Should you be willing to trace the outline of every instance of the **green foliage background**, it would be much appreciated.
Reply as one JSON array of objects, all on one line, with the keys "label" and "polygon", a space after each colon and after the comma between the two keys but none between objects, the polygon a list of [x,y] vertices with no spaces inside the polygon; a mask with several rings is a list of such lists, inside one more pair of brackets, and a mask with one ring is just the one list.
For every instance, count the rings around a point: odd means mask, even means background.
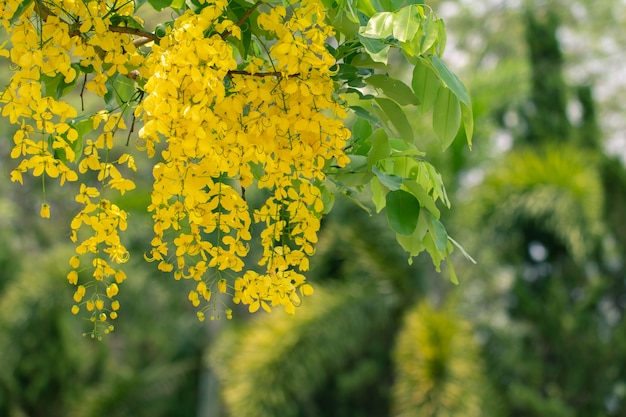
[{"label": "green foliage background", "polygon": [[[626,175],[622,161],[604,151],[606,102],[594,103],[594,77],[584,84],[567,77],[568,67],[581,64],[579,53],[565,53],[555,34],[558,27],[572,28],[577,21],[572,8],[555,1],[543,8],[528,1],[523,11],[503,5],[483,13],[458,1],[447,23],[459,57],[468,59],[462,78],[471,86],[476,133],[471,154],[462,144],[463,132],[446,153],[438,153],[439,143],[417,119],[410,120],[433,164],[442,170],[454,209],[441,213],[452,234],[479,262],[474,266],[460,255],[453,259],[461,284],[457,287],[433,272],[431,261],[420,256],[411,267],[386,225],[385,213],[370,216],[347,199],[336,201],[336,209],[326,218],[311,276],[317,290],[292,317],[277,313],[251,318],[236,310],[234,322],[197,323],[185,299],[186,290],[139,260],[131,265],[121,296],[123,308],[114,333],[100,344],[81,336],[85,324],[68,312],[71,293],[65,278],[70,249],[49,224],[37,217],[36,191],[26,192],[9,183],[10,161],[2,160],[0,192],[0,415],[13,416],[364,416],[626,416],[626,352],[624,254],[626,247]],[[587,25],[578,30],[590,38],[615,17],[591,2],[574,2],[587,11]],[[133,250],[142,252],[150,237],[147,224],[130,231]],[[72,208],[62,191],[48,190],[58,207]],[[583,113],[575,119],[567,111],[574,104]],[[145,194],[134,197],[138,208],[149,191],[145,183]],[[3,156],[8,154],[6,142],[0,141]]]}]

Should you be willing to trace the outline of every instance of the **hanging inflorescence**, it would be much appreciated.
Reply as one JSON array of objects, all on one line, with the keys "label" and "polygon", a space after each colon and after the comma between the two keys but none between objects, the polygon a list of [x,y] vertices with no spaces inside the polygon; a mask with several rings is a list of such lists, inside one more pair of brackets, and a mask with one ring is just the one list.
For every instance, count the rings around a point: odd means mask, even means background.
[{"label": "hanging inflorescence", "polygon": [[[232,304],[243,304],[252,312],[280,306],[290,314],[313,290],[303,275],[315,250],[322,216],[331,209],[334,195],[342,194],[368,210],[353,194],[367,189],[377,212],[385,210],[389,227],[410,258],[428,251],[437,272],[445,259],[452,282],[458,282],[449,256],[459,244],[447,235],[437,203],[449,204],[441,176],[418,147],[411,116],[432,112],[433,131],[443,149],[451,145],[461,128],[470,146],[473,129],[472,105],[467,90],[441,59],[446,39],[444,23],[424,4],[364,1],[326,4],[319,0],[95,0],[0,0],[0,25],[9,38],[0,45],[0,59],[9,61],[11,78],[0,92],[0,111],[15,128],[11,157],[18,161],[10,174],[12,181],[22,183],[27,174],[41,179],[43,194],[40,216],[48,219],[54,211],[46,198],[46,185],[51,181],[75,186],[78,211],[70,223],[70,239],[76,244],[67,279],[75,287],[73,313],[84,313],[93,323],[92,337],[111,331],[120,307],[118,296],[129,254],[122,238],[130,220],[121,196],[136,189],[135,172],[148,167],[154,184],[147,209],[152,218],[153,236],[143,256],[176,279],[189,282],[188,300],[197,308],[198,319],[232,317]],[[172,18],[148,32],[136,8],[147,4],[158,10],[169,6]],[[410,86],[392,74],[391,52],[399,67],[412,69]],[[145,156],[149,163],[135,159],[134,155]],[[129,148],[132,138],[138,149]]]},{"label": "hanging inflorescence", "polygon": [[[188,11],[176,21],[174,28],[153,50],[145,65],[151,76],[145,86],[146,96],[136,113],[145,123],[139,134],[149,155],[154,154],[159,142],[166,141],[160,162],[154,166],[154,188],[149,209],[153,214],[155,238],[149,260],[159,260],[159,270],[173,271],[176,279],[189,278],[199,281],[188,297],[196,307],[202,299],[209,301],[213,290],[232,292],[235,302],[249,305],[250,312],[281,305],[292,314],[302,295],[313,291],[299,272],[308,270],[308,257],[313,254],[324,206],[319,185],[324,178],[324,169],[331,159],[342,165],[348,162],[343,150],[350,133],[337,118],[346,116],[332,96],[334,89],[330,68],[335,63],[323,44],[331,30],[323,25],[324,11],[317,2],[303,3],[288,10],[280,5],[258,18],[259,25],[278,39],[262,57],[254,57],[240,71],[227,36],[240,37],[239,27],[222,17],[226,2],[216,2],[198,14]],[[245,268],[244,258],[248,253],[254,223],[265,225],[260,235],[263,252],[259,264],[265,268],[264,274]],[[245,188],[254,183],[269,194],[262,206],[252,210],[245,199]]]},{"label": "hanging inflorescence", "polygon": [[[233,42],[241,38],[241,23],[228,18],[226,0],[209,1],[180,15],[160,38],[140,28],[134,2],[106,1],[26,1],[0,0],[0,22],[11,38],[0,46],[0,56],[11,60],[12,77],[0,94],[2,112],[17,129],[11,156],[19,161],[10,178],[22,184],[25,173],[47,180],[77,183],[76,201],[81,207],[71,223],[71,239],[76,245],[76,255],[71,258],[68,281],[76,287],[72,312],[86,311],[94,326],[91,335],[95,337],[114,328],[109,322],[117,317],[119,284],[127,277],[120,267],[130,256],[119,235],[127,228],[128,214],[111,199],[136,187],[129,175],[136,169],[134,158],[125,148],[128,136],[117,134],[130,124],[141,123],[137,143],[153,161],[154,186],[148,211],[152,214],[154,237],[145,257],[176,278],[197,281],[188,298],[198,308],[198,318],[233,315],[229,306],[218,307],[213,292],[230,294],[235,302],[248,305],[251,312],[281,305],[291,314],[312,288],[301,273],[309,268],[308,258],[314,253],[322,213],[328,209],[322,185],[329,164],[341,167],[349,161],[343,150],[351,133],[340,120],[346,116],[336,97],[331,68],[336,64],[324,45],[333,32],[325,23],[325,10],[317,0],[307,0],[284,6],[269,7],[257,2],[259,28],[263,33],[244,58]],[[82,108],[86,94],[100,96],[108,103],[105,110],[86,115]],[[249,244],[260,240],[262,251],[257,268],[249,268]],[[253,207],[247,202],[245,190],[254,186],[265,201]],[[125,96],[111,86],[132,85],[132,93]],[[41,217],[51,217],[44,190]],[[67,92],[80,91],[79,97],[68,99]]]}]

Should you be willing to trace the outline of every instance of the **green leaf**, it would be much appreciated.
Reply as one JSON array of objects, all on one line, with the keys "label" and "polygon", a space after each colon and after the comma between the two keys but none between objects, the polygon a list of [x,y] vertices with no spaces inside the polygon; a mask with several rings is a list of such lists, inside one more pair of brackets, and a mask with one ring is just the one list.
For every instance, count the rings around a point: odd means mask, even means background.
[{"label": "green leaf", "polygon": [[421,6],[411,5],[402,8],[396,12],[393,21],[393,35],[399,42],[406,42],[412,40],[416,35],[420,27],[421,18],[418,15],[417,8]]},{"label": "green leaf", "polygon": [[263,169],[263,165],[264,164],[260,163],[249,162],[249,164],[250,170],[253,176],[256,180],[259,180],[265,176],[265,170]]},{"label": "green leaf", "polygon": [[394,10],[393,8],[393,4],[391,0],[370,0],[375,9],[380,12],[393,12]]},{"label": "green leaf", "polygon": [[423,5],[425,3],[421,0],[392,0],[392,2],[394,10],[397,10],[403,7],[408,5],[415,4]]},{"label": "green leaf", "polygon": [[154,32],[157,37],[162,38],[166,36],[167,35],[168,27],[173,28],[174,24],[174,22],[173,21],[169,21],[167,22],[161,23],[156,26]]},{"label": "green leaf", "polygon": [[391,76],[380,74],[375,74],[365,79],[365,82],[373,87],[381,89],[386,96],[392,99],[401,105],[418,105],[419,101],[417,97],[413,92],[410,87],[401,81],[390,77]]},{"label": "green leaf", "polygon": [[340,170],[346,172],[355,172],[359,171],[364,172],[367,165],[367,157],[363,155],[350,155],[350,162]]},{"label": "green leaf", "polygon": [[412,79],[412,88],[421,104],[420,107],[422,114],[425,113],[431,109],[435,101],[438,92],[442,85],[441,82],[430,68],[418,61],[415,66]]},{"label": "green leaf", "polygon": [[428,226],[428,231],[432,238],[434,242],[436,247],[439,252],[444,253],[447,251],[448,237],[447,233],[443,224],[436,219],[430,213],[426,218]]},{"label": "green leaf", "polygon": [[434,198],[419,184],[409,179],[405,179],[403,182],[404,187],[409,191],[417,198],[421,205],[425,208],[437,219],[440,217],[440,212],[436,205]]},{"label": "green leaf", "polygon": [[[374,61],[369,53],[358,53],[350,62],[350,64],[356,67],[361,68],[387,70],[386,62],[384,63],[380,61]],[[390,48],[390,45],[382,43],[383,46]]]},{"label": "green leaf", "polygon": [[437,247],[442,253],[446,251],[448,235],[442,223],[436,219],[433,218],[433,223],[434,229],[433,227],[434,240]]},{"label": "green leaf", "polygon": [[425,219],[423,213],[419,217],[417,225],[413,233],[409,236],[405,236],[397,234],[396,238],[398,242],[404,250],[408,252],[410,256],[409,263],[411,262],[411,258],[418,255],[420,253],[426,248],[422,242],[427,232],[427,227]]},{"label": "green leaf", "polygon": [[70,122],[70,126],[75,129],[78,134],[79,139],[84,137],[93,130],[93,119],[90,117],[84,119],[76,120],[71,123]]},{"label": "green leaf", "polygon": [[52,77],[42,74],[40,77],[40,81],[44,84],[45,88],[45,96],[54,98],[58,100],[58,93],[59,85],[64,77],[63,75],[59,73]]},{"label": "green leaf", "polygon": [[148,0],[148,2],[156,11],[160,11],[167,7],[169,7],[172,2],[172,0]]},{"label": "green leaf", "polygon": [[19,5],[10,20],[10,25],[13,26],[21,16],[30,6],[33,2],[33,0],[23,0]]},{"label": "green leaf", "polygon": [[142,24],[138,21],[132,16],[115,14],[110,17],[110,22],[113,26],[122,27],[126,27],[140,29],[144,29]]},{"label": "green leaf", "polygon": [[455,285],[459,285],[459,282],[454,268],[450,259],[449,254],[446,259],[448,267],[449,274],[451,282],[455,284]]},{"label": "green leaf", "polygon": [[389,99],[383,98],[376,98],[375,100],[392,124],[400,138],[411,144],[414,140],[414,135],[413,130],[404,111],[402,109],[397,103]]},{"label": "green leaf", "polygon": [[376,176],[382,185],[386,186],[389,189],[394,191],[399,190],[402,184],[403,179],[400,177],[392,174],[388,174],[380,171],[377,167],[372,167],[372,171]]},{"label": "green leaf", "polygon": [[371,123],[362,118],[358,117],[354,123],[351,130],[352,132],[352,138],[356,141],[362,140],[368,138],[372,133],[372,128]]},{"label": "green leaf", "polygon": [[178,9],[182,8],[185,4],[185,0],[173,0],[170,5],[171,8]]},{"label": "green leaf", "polygon": [[427,154],[416,149],[414,143],[408,143],[400,139],[396,138],[390,138],[389,142],[391,147],[393,151],[394,156],[424,156]]},{"label": "green leaf", "polygon": [[420,170],[420,167],[418,162],[415,158],[407,156],[403,157],[396,157],[394,154],[393,174],[415,181],[417,181]]},{"label": "green leaf", "polygon": [[328,187],[323,184],[318,185],[318,186],[321,192],[321,196],[324,207],[322,214],[328,214],[331,210],[334,204],[335,199],[335,195],[328,189]]},{"label": "green leaf", "polygon": [[[241,41],[236,42],[238,48],[244,61],[247,58],[252,38],[252,29],[254,25],[250,22],[255,18],[252,16],[247,16],[248,21],[245,24],[241,25]],[[237,22],[246,15],[250,4],[241,0],[232,0],[230,4],[230,8],[234,16],[233,21]]]},{"label": "green leaf", "polygon": [[389,189],[384,188],[380,181],[379,181],[377,177],[373,177],[370,183],[371,190],[372,194],[372,201],[375,206],[377,214],[385,207],[386,201],[386,195]]},{"label": "green leaf", "polygon": [[369,17],[369,16],[373,16],[376,12],[376,10],[372,4],[370,0],[358,0],[358,4],[357,6],[359,11]]},{"label": "green leaf", "polygon": [[368,172],[359,172],[351,173],[339,173],[335,174],[334,179],[336,182],[341,184],[346,187],[357,187],[365,185],[369,183],[373,177],[373,174]]},{"label": "green leaf", "polygon": [[367,164],[370,168],[377,162],[389,156],[391,151],[389,143],[389,139],[386,133],[383,129],[377,129],[367,140],[371,142],[371,147],[369,152],[367,156]]},{"label": "green leaf", "polygon": [[136,91],[136,86],[134,80],[116,73],[106,81],[107,92],[104,97],[105,101],[110,107],[115,107],[116,103],[118,107],[128,103],[134,95]]},{"label": "green leaf", "polygon": [[345,26],[350,24],[359,22],[358,13],[358,5],[356,0],[340,0],[336,1],[332,0],[321,0],[327,10],[333,9],[337,12],[332,18],[334,27],[341,32],[345,34]]},{"label": "green leaf", "polygon": [[69,82],[65,82],[65,77],[62,73],[58,73],[53,77],[41,74],[40,79],[43,83],[45,87],[45,96],[54,98],[58,99],[64,96],[72,90],[76,83],[78,79],[78,75],[80,74],[80,68],[78,64],[72,64],[72,66],[76,72],[76,76]]},{"label": "green leaf", "polygon": [[366,26],[359,29],[359,34],[367,38],[380,39],[385,39],[392,35],[394,23],[394,13],[388,12],[377,13],[370,18]]},{"label": "green leaf", "polygon": [[459,129],[461,120],[461,110],[459,101],[449,88],[441,88],[438,93],[434,104],[433,117],[433,128],[444,150],[452,143]]},{"label": "green leaf", "polygon": [[434,200],[439,199],[449,208],[450,204],[441,175],[432,164],[424,161],[420,161],[420,169],[427,174],[428,181],[433,190],[432,191],[433,196]]},{"label": "green leaf", "polygon": [[441,261],[446,257],[446,253],[442,253],[436,246],[430,233],[427,233],[423,238],[422,242],[426,250],[429,254],[437,272],[441,272]]},{"label": "green leaf", "polygon": [[83,148],[83,144],[85,136],[90,133],[93,129],[93,118],[89,117],[82,118],[76,119],[69,123],[70,127],[74,129],[77,133],[78,137],[70,146],[76,154],[80,154]]},{"label": "green leaf", "polygon": [[471,102],[465,86],[463,84],[453,72],[449,70],[444,61],[435,55],[429,57],[433,67],[436,71],[438,76],[459,100],[469,106],[471,106]]},{"label": "green leaf", "polygon": [[348,82],[355,78],[359,78],[358,69],[356,66],[345,63],[340,63],[338,66],[338,70],[336,76],[337,79],[348,81]]},{"label": "green leaf", "polygon": [[360,106],[350,106],[350,109],[353,110],[356,115],[361,118],[369,121],[374,123],[378,122],[378,119],[374,116],[373,116],[364,108]]},{"label": "green leaf", "polygon": [[422,32],[419,41],[420,49],[420,53],[423,54],[427,53],[430,48],[434,45],[438,38],[439,34],[439,25],[438,20],[433,21],[430,16],[424,20],[422,26]]},{"label": "green leaf", "polygon": [[443,20],[442,19],[438,19],[438,31],[439,29],[437,48],[437,52],[439,56],[442,56],[446,46],[447,42],[447,37],[445,24]]},{"label": "green leaf", "polygon": [[359,33],[358,37],[361,43],[365,48],[366,51],[373,61],[383,63],[386,65],[388,61],[388,56],[390,48],[390,45],[379,39],[374,39],[363,36],[362,37]]},{"label": "green leaf", "polygon": [[465,103],[461,102],[461,108],[462,118],[465,130],[468,146],[471,151],[472,145],[472,140],[474,125],[474,121],[472,107],[465,104]]},{"label": "green leaf", "polygon": [[386,207],[387,217],[390,227],[397,233],[401,235],[408,236],[414,232],[417,225],[420,211],[420,206],[418,200],[411,194],[403,190],[395,190],[389,192],[386,197]]}]

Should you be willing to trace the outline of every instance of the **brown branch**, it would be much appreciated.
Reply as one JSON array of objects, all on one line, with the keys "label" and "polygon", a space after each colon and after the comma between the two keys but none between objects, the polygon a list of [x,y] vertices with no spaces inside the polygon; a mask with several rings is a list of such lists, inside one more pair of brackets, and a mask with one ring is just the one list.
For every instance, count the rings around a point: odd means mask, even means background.
[{"label": "brown branch", "polygon": [[84,103],[84,94],[85,88],[87,81],[87,73],[85,73],[84,76],[83,82],[80,93],[81,105],[81,110],[83,111],[85,110]]},{"label": "brown branch", "polygon": [[252,73],[247,71],[237,70],[228,71],[228,75],[241,75],[261,77],[275,77],[282,78],[287,77],[287,78],[300,76],[300,73],[286,75],[286,76],[282,73],[277,71]]},{"label": "brown branch", "polygon": [[112,32],[128,34],[139,36],[141,36],[140,40],[141,39],[145,39],[149,40],[145,43],[151,42],[149,41],[157,42],[161,39],[153,33],[143,30],[135,28],[129,27],[122,27],[110,25],[108,29]]},{"label": "brown branch", "polygon": [[133,112],[132,116],[132,120],[130,128],[128,132],[127,140],[126,142],[126,146],[128,147],[130,140],[132,132],[133,133],[135,125],[136,119],[135,113]]},{"label": "brown branch", "polygon": [[[111,25],[107,29],[112,32],[128,34],[139,36],[142,38],[136,39],[133,43],[137,46],[141,46],[150,42],[154,42],[158,43],[160,39],[156,34],[136,28],[128,27],[122,27]],[[35,3],[37,15],[38,14],[44,22],[50,16],[57,16],[43,2],[42,0],[36,0]],[[73,28],[68,34],[73,37],[76,36],[80,36],[83,34],[78,30]],[[65,22],[68,26],[72,26],[69,23]]]},{"label": "brown branch", "polygon": [[154,42],[158,44],[160,39],[155,35],[153,36],[157,38],[156,39],[155,41],[152,37],[142,37],[134,40],[133,43],[135,47],[140,47],[145,45],[151,42]]}]

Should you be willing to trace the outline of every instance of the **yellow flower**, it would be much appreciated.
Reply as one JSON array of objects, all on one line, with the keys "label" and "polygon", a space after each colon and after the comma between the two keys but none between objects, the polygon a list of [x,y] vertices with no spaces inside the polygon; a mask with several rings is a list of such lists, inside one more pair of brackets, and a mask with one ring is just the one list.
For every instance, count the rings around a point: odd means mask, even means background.
[{"label": "yellow flower", "polygon": [[227,283],[225,279],[220,279],[218,282],[218,289],[220,293],[225,293],[227,290]]},{"label": "yellow flower", "polygon": [[119,290],[117,284],[113,283],[106,288],[106,293],[109,298],[112,298],[118,294]]},{"label": "yellow flower", "polygon": [[312,295],[314,292],[314,290],[312,286],[308,284],[303,284],[300,288],[303,295],[308,296]]},{"label": "yellow flower", "polygon": [[50,207],[47,203],[43,203],[41,207],[40,214],[41,217],[44,218],[50,218]]},{"label": "yellow flower", "polygon": [[70,259],[69,263],[71,267],[75,269],[79,267],[80,265],[80,258],[77,256],[72,256]]},{"label": "yellow flower", "polygon": [[73,297],[74,301],[78,303],[79,302],[82,300],[86,292],[86,290],[85,286],[81,285],[79,285],[76,290]]},{"label": "yellow flower", "polygon": [[67,279],[70,284],[75,285],[77,284],[78,280],[78,275],[76,271],[74,269],[67,274]]},{"label": "yellow flower", "polygon": [[[75,201],[82,207],[71,221],[71,239],[76,245],[76,254],[70,260],[69,284],[76,285],[83,255],[93,262],[82,262],[86,281],[75,290],[74,301],[80,303],[88,286],[94,295],[84,305],[94,322],[106,321],[110,301],[110,320],[117,317],[119,285],[127,276],[115,267],[129,260],[122,233],[127,228],[128,214],[111,201],[136,187],[127,173],[137,169],[133,155],[117,152],[117,132],[126,128],[122,111],[102,110],[85,120],[69,102],[54,95],[40,79],[60,75],[65,83],[75,82],[79,75],[73,62],[91,70],[83,86],[86,91],[105,96],[112,77],[122,74],[133,80],[139,75],[145,96],[133,114],[143,125],[139,130],[139,145],[150,158],[160,153],[153,170],[154,181],[149,210],[153,220],[154,238],[146,260],[157,261],[159,270],[173,273],[175,279],[195,279],[198,285],[188,296],[194,306],[217,302],[211,293],[233,291],[233,302],[247,304],[251,312],[281,305],[292,314],[301,297],[314,292],[299,273],[308,269],[317,242],[324,205],[319,184],[325,180],[324,168],[349,162],[343,150],[350,135],[340,119],[346,114],[337,100],[333,76],[334,61],[325,44],[334,31],[327,25],[323,5],[317,0],[308,0],[272,7],[258,13],[258,23],[272,45],[262,53],[251,48],[245,63],[231,40],[242,37],[241,28],[227,17],[227,0],[212,0],[198,13],[189,10],[177,17],[160,42],[144,48],[135,47],[133,35],[109,31],[114,14],[136,19],[132,2],[120,7],[114,2],[51,2],[48,18],[38,21],[25,12],[14,25],[4,25],[12,44],[10,53],[0,44],[0,56],[10,58],[15,70],[0,95],[1,114],[17,127],[10,156],[20,161],[10,180],[22,183],[24,173],[58,179],[61,185],[82,179]],[[254,241],[261,241],[262,250],[259,262],[268,272],[260,275],[244,264]],[[245,188],[255,184],[267,197],[253,208],[245,197]],[[0,21],[9,22],[17,5],[14,0],[0,14]],[[41,205],[40,217],[50,218],[50,205]],[[92,137],[83,137],[82,127],[86,121]],[[86,175],[98,182],[96,186],[87,186]],[[202,306],[197,318],[202,321],[207,307]],[[225,309],[226,318],[232,318],[232,310]]]}]

